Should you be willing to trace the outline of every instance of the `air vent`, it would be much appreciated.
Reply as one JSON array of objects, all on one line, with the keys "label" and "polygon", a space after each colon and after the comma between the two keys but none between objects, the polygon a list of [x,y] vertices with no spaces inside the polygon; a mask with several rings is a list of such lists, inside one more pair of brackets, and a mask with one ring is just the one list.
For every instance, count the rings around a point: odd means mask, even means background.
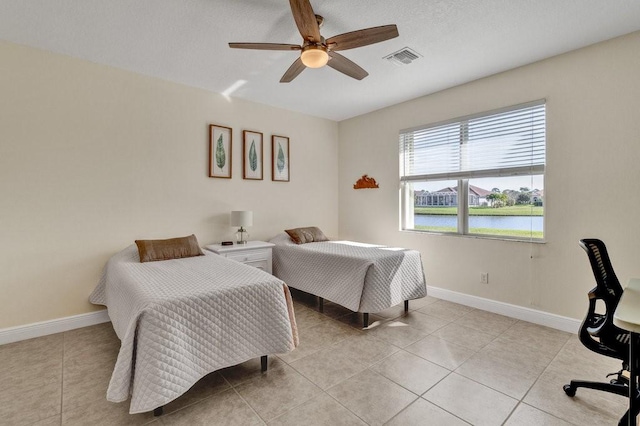
[{"label": "air vent", "polygon": [[383,58],[394,64],[398,66],[408,65],[423,56],[408,47],[406,47],[389,55],[388,55]]}]

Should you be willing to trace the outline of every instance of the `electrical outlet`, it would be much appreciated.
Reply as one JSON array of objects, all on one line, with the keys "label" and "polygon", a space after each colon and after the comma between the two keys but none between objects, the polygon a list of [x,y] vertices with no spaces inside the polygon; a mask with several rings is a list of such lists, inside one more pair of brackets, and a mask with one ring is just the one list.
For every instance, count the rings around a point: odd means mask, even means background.
[{"label": "electrical outlet", "polygon": [[481,273],[481,283],[484,284],[488,284],[489,282],[489,274],[487,273]]}]

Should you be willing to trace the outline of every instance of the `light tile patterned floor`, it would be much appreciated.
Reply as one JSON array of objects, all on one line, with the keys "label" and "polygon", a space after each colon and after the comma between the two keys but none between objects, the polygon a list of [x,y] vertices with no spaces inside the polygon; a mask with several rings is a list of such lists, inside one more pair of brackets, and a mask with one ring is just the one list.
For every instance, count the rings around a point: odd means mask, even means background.
[{"label": "light tile patterned floor", "polygon": [[105,401],[106,390],[119,347],[119,342],[109,323],[21,342],[0,346],[0,425],[132,425],[141,424],[168,425],[454,425],[615,425],[626,408],[626,398],[580,388],[575,398],[566,397],[561,386],[573,378],[605,381],[605,374],[618,370],[620,362],[593,353],[584,348],[574,335],[428,297],[410,303],[410,312],[405,315],[401,305],[371,316],[369,329],[361,330],[349,311],[326,301],[324,315],[316,311],[314,298],[294,292],[296,314],[301,340],[300,347],[291,353],[269,357],[269,371],[261,374],[259,358],[208,375],[185,394],[165,407],[165,415],[155,418],[151,413],[128,415],[128,402],[116,404]]}]

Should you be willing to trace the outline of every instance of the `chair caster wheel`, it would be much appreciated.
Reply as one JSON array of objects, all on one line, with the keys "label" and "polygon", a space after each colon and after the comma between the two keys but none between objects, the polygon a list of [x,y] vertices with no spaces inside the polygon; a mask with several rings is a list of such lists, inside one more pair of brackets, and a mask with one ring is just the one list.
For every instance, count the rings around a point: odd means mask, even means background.
[{"label": "chair caster wheel", "polygon": [[576,389],[574,388],[569,384],[563,386],[563,389],[568,396],[570,397],[574,397],[576,393]]}]

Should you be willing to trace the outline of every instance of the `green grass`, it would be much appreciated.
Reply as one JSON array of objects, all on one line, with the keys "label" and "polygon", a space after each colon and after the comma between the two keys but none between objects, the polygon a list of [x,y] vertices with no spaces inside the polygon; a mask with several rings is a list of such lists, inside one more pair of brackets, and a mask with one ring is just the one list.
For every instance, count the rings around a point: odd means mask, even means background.
[{"label": "green grass", "polygon": [[[474,216],[543,216],[543,206],[518,205],[497,208],[487,207],[469,207],[469,215]],[[455,216],[457,213],[457,207],[415,207],[414,210],[415,214],[424,215],[451,215]]]},{"label": "green grass", "polygon": [[[472,234],[500,236],[508,236],[520,238],[526,238],[543,239],[543,231],[513,230],[498,229],[486,228],[472,228],[468,231]],[[414,229],[434,232],[451,233],[456,233],[458,228],[452,227],[447,227],[416,225]]]},{"label": "green grass", "polygon": [[458,228],[454,227],[434,226],[417,225],[416,226],[415,224],[414,229],[418,230],[422,230],[435,232],[452,233],[456,233]]}]

